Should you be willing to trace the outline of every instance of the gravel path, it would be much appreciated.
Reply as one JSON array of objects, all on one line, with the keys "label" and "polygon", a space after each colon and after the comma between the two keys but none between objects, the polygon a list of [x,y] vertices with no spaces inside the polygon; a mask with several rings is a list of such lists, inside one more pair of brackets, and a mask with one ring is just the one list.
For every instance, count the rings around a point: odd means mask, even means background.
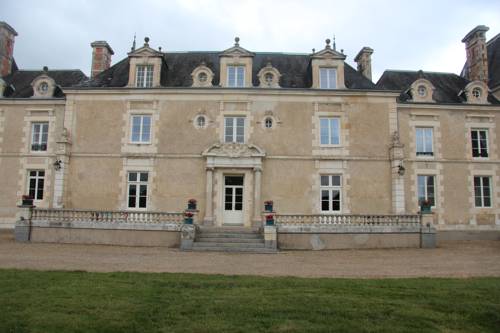
[{"label": "gravel path", "polygon": [[384,277],[453,277],[500,276],[500,241],[478,241],[444,242],[436,249],[345,250],[327,251],[286,251],[275,254],[244,254],[204,252],[182,252],[178,250],[156,247],[133,247],[94,245],[54,244],[29,244],[15,243],[11,232],[1,231],[0,236],[0,268],[11,268],[45,270],[80,270],[101,272],[122,271],[199,273],[214,274],[317,277],[346,277],[361,278]]}]

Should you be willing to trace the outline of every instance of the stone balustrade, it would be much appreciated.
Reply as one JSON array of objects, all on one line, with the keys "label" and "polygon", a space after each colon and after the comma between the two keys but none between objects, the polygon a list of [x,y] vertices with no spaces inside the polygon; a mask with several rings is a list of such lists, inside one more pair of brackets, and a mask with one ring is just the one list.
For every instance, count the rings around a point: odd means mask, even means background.
[{"label": "stone balustrade", "polygon": [[278,214],[275,216],[276,226],[304,226],[308,225],[315,226],[384,226],[420,226],[420,215],[354,215],[349,214],[327,215],[282,215]]}]

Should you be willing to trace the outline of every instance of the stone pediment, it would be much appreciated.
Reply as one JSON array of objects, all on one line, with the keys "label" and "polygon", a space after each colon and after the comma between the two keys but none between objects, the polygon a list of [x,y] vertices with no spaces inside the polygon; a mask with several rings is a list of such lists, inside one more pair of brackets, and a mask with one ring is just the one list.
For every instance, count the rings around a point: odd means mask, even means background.
[{"label": "stone pediment", "polygon": [[334,48],[332,49],[330,45],[330,41],[328,38],[326,41],[326,45],[324,49],[313,54],[312,57],[314,59],[338,59],[342,60],[346,59],[346,57],[343,53],[339,52]]},{"label": "stone pediment", "polygon": [[150,46],[144,46],[146,47],[142,47],[132,52],[128,53],[129,57],[161,57],[163,54],[160,52],[149,47]]},{"label": "stone pediment", "polygon": [[265,156],[265,151],[259,147],[252,144],[232,143],[216,143],[211,146],[202,153],[203,156],[218,157],[227,157],[231,158],[248,157],[261,157]]},{"label": "stone pediment", "polygon": [[234,46],[228,49],[227,49],[220,54],[221,57],[235,57],[233,56],[240,57],[254,57],[254,53],[251,52],[239,46],[239,39],[240,38],[236,37]]}]

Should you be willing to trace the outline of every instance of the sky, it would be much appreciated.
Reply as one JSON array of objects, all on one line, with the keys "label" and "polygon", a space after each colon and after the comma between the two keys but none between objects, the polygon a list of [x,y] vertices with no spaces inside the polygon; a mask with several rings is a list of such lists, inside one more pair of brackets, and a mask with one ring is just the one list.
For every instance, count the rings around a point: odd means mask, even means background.
[{"label": "sky", "polygon": [[363,45],[375,49],[372,59],[373,80],[376,82],[385,69],[417,70],[460,73],[465,61],[465,49],[461,39],[477,25],[487,25],[490,29],[487,33],[488,40],[500,33],[500,0],[420,0],[411,2],[382,0],[373,1],[337,0],[148,0],[141,1],[116,0],[3,0],[0,21],[8,22],[18,33],[15,43],[14,56],[20,69],[40,69],[44,66],[54,69],[81,69],[89,76],[92,50],[89,44],[96,40],[106,40],[114,51],[112,65],[127,56],[136,33],[138,46],[142,46],[145,35],[150,38],[150,46],[154,48],[162,47],[162,51],[221,51],[233,46],[235,36],[240,37],[240,46],[254,52],[276,52],[307,53],[324,48],[326,39],[335,37],[337,50],[343,49],[348,63],[355,68],[354,58]]}]

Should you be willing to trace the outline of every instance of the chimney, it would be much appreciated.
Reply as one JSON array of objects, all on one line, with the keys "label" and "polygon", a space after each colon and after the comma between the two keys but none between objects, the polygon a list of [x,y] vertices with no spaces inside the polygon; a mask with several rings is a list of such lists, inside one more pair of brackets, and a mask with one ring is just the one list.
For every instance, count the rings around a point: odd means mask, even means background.
[{"label": "chimney", "polygon": [[466,53],[466,70],[465,77],[471,81],[481,80],[487,83],[488,79],[488,65],[485,33],[490,29],[483,25],[479,25],[469,32],[461,41],[465,43]]},{"label": "chimney", "polygon": [[8,24],[6,22],[0,21],[0,77],[4,77],[10,74],[11,72],[13,60],[13,54],[15,37],[19,34]]},{"label": "chimney", "polygon": [[105,70],[109,68],[111,64],[111,57],[114,53],[112,49],[106,41],[96,41],[90,44],[93,49],[92,55],[91,78],[93,78],[100,73]]},{"label": "chimney", "polygon": [[371,61],[371,55],[374,51],[372,48],[368,47],[363,47],[358,53],[354,60],[357,64],[357,69],[360,73],[371,81],[372,80]]}]

